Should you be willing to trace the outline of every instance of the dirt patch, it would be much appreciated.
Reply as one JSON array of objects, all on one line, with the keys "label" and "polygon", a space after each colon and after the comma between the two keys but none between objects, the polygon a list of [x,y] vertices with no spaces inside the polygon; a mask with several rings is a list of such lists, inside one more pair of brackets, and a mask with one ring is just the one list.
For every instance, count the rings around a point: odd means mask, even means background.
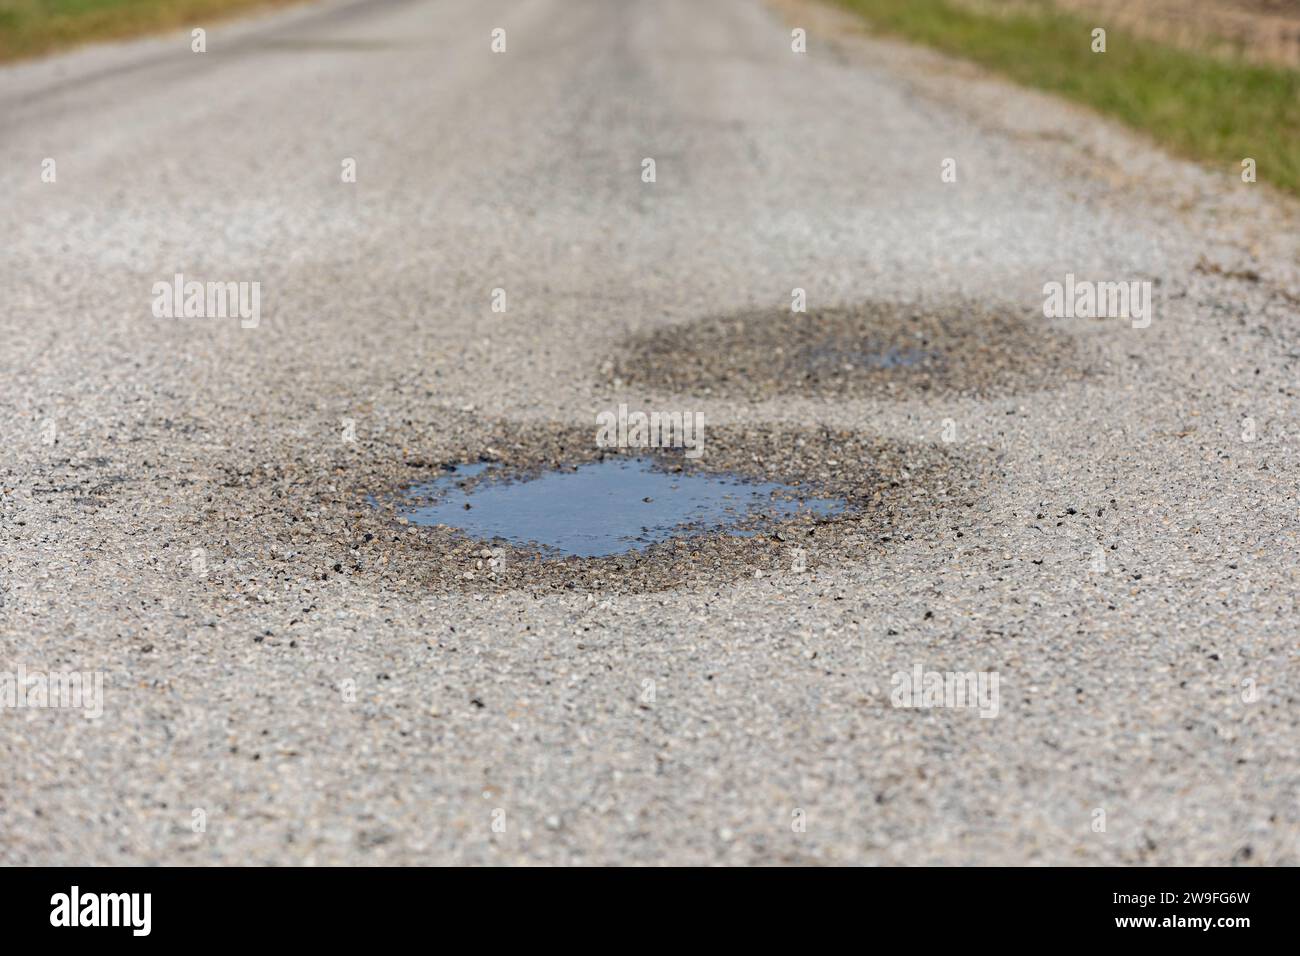
[{"label": "dirt patch", "polygon": [[1121,25],[1141,37],[1150,38],[1195,51],[1207,50],[1220,55],[1241,57],[1254,63],[1273,64],[1293,68],[1300,66],[1300,5],[1293,0],[1057,0],[1057,6],[1077,14],[1094,16],[1101,26]]},{"label": "dirt patch", "polygon": [[1293,0],[1047,0],[951,0],[957,6],[987,16],[1034,16],[1050,6],[1110,30],[1121,28],[1138,38],[1153,40],[1185,50],[1229,58],[1239,58],[1253,63],[1294,68],[1300,65],[1300,4]]},{"label": "dirt patch", "polygon": [[784,310],[739,313],[658,329],[636,340],[608,366],[612,382],[654,387],[677,393],[761,400],[777,395],[904,398],[915,393],[987,397],[1054,385],[1083,376],[1074,341],[1037,316],[965,303],[939,309],[877,303],[797,313]]}]

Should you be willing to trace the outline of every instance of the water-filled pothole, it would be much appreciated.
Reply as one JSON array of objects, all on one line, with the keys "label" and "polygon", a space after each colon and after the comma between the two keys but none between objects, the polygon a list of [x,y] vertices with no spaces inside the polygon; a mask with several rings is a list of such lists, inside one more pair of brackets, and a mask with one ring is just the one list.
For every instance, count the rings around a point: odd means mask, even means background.
[{"label": "water-filled pothole", "polygon": [[643,550],[659,542],[720,532],[739,537],[751,536],[784,521],[806,515],[824,517],[844,512],[845,501],[802,496],[796,488],[774,482],[756,482],[733,475],[686,470],[681,464],[668,465],[645,458],[612,457],[517,480],[486,464],[464,465],[410,491],[404,517],[414,524],[446,526],[479,541],[503,541],[515,546],[536,547],[547,555],[592,558]]},{"label": "water-filled pothole", "polygon": [[738,313],[657,329],[634,340],[627,351],[608,366],[609,377],[625,384],[659,387],[680,393],[711,394],[758,400],[784,394],[898,398],[910,394],[964,394],[985,397],[1057,384],[1082,377],[1075,341],[1027,312],[959,301],[940,308],[871,302],[794,314],[787,310]]},{"label": "water-filled pothole", "polygon": [[[242,503],[256,489],[271,511],[292,499],[304,517],[287,523],[274,548],[313,556],[330,575],[351,575],[384,591],[501,593],[520,589],[536,594],[568,590],[615,594],[716,587],[736,580],[787,576],[803,567],[810,573],[872,561],[909,539],[938,540],[951,533],[980,497],[995,460],[970,444],[896,441],[849,428],[781,426],[754,420],[710,427],[706,457],[692,463],[681,454],[658,451],[649,457],[668,474],[715,474],[761,486],[769,482],[787,489],[774,495],[778,501],[846,503],[840,511],[805,506],[787,517],[755,515],[738,506],[736,522],[711,532],[700,528],[621,553],[589,557],[548,554],[541,546],[473,537],[449,525],[415,525],[408,515],[433,501],[412,498],[410,490],[433,484],[453,495],[490,482],[513,483],[606,460],[629,461],[631,457],[594,446],[593,427],[543,421],[485,421],[457,410],[441,410],[423,423],[348,446],[325,474],[309,455],[278,471],[255,474],[238,486]],[[474,512],[477,493],[460,502],[458,519]],[[322,534],[322,516],[333,516],[329,534]],[[452,466],[461,462],[491,462],[483,466]]]}]

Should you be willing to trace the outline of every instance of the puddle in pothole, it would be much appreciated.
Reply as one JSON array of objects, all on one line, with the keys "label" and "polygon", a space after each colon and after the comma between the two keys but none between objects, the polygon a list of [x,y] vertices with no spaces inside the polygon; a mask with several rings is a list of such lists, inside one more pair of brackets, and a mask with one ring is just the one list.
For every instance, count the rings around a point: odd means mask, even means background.
[{"label": "puddle in pothole", "polygon": [[502,540],[515,545],[536,545],[561,556],[602,557],[645,548],[674,537],[691,537],[721,530],[739,537],[749,537],[781,521],[806,513],[821,517],[841,513],[847,505],[842,501],[799,496],[798,490],[782,484],[750,481],[732,476],[664,470],[645,458],[609,458],[563,471],[552,471],[524,480],[507,480],[488,464],[460,465],[454,472],[410,490],[408,500],[422,503],[400,513],[417,525],[447,525],[476,540]]}]

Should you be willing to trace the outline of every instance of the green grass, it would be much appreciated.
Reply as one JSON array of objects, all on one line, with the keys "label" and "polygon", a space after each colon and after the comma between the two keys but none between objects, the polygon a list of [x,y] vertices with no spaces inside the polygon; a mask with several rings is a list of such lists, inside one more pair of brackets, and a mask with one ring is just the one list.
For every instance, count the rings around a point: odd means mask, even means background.
[{"label": "green grass", "polygon": [[0,0],[0,61],[32,56],[94,40],[111,39],[184,27],[205,26],[225,15],[262,6],[279,5],[293,0]]},{"label": "green grass", "polygon": [[[1174,152],[1209,163],[1240,181],[1242,159],[1256,159],[1259,179],[1300,196],[1300,72],[1245,63],[1171,47],[1044,6],[1037,10],[997,16],[975,12],[942,0],[838,0],[883,31],[971,60],[1025,85],[1042,88],[1087,105],[1147,133]],[[1107,51],[1099,54],[1091,51],[1091,30],[1097,26],[1107,27]]]}]

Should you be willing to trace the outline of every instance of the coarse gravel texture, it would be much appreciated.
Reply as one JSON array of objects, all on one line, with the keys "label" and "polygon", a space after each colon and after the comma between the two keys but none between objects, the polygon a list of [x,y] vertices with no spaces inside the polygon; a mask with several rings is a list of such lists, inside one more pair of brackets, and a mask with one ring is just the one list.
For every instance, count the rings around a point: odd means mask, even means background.
[{"label": "coarse gravel texture", "polygon": [[[201,56],[183,33],[90,49],[0,70],[0,416],[0,669],[103,671],[104,715],[95,722],[69,710],[0,710],[0,862],[31,863],[1298,864],[1297,451],[1298,208],[1235,174],[1170,159],[1109,122],[934,54],[866,36],[846,13],[798,1],[379,0],[315,5],[212,28]],[[484,544],[401,523],[383,501],[453,463],[486,459],[524,470],[594,460],[595,414],[619,406],[704,412],[708,448],[700,465],[852,497],[853,514],[749,539],[719,538],[630,560],[485,563]],[[1042,287],[1065,276],[1159,282],[1155,321],[1041,320]],[[174,276],[262,283],[262,320],[154,318],[150,289]],[[997,671],[999,713],[891,706],[894,673]],[[940,365],[850,360],[858,315],[918,315],[944,346]],[[812,379],[751,347],[776,335],[795,288],[807,291],[809,313],[788,315],[792,347],[825,327]],[[709,333],[736,316],[762,317],[764,339]],[[954,325],[984,314],[1002,318],[996,341]],[[790,52],[791,27],[808,29],[808,53]],[[495,26],[507,28],[507,53],[488,49]],[[957,159],[957,183],[940,181],[943,159]]]}]

